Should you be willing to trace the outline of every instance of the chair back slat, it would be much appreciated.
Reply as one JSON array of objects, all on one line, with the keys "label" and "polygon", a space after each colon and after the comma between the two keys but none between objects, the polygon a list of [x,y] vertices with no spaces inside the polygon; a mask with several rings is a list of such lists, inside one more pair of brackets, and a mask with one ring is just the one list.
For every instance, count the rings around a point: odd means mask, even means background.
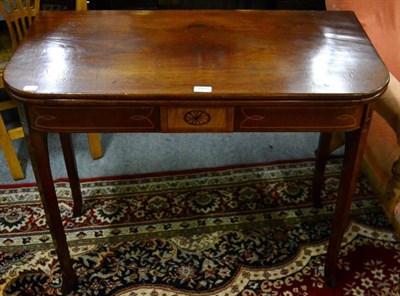
[{"label": "chair back slat", "polygon": [[14,51],[21,42],[26,35],[31,25],[34,18],[39,10],[40,4],[40,0],[0,0],[0,12],[3,16],[6,22],[11,37],[12,45]]},{"label": "chair back slat", "polygon": [[77,0],[75,1],[76,5],[76,10],[79,11],[86,11],[88,10],[87,5],[87,1],[85,0]]}]

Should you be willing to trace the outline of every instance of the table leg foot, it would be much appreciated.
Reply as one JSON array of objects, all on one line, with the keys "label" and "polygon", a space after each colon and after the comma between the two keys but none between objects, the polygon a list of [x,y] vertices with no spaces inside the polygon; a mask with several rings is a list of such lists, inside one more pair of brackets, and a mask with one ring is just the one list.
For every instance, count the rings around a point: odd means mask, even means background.
[{"label": "table leg foot", "polygon": [[62,295],[68,295],[76,289],[77,285],[77,280],[75,275],[74,274],[71,276],[63,276],[63,280],[62,287],[61,286]]},{"label": "table leg foot", "polygon": [[76,208],[74,204],[73,213],[73,217],[76,218],[82,216],[83,214],[82,208],[77,207]]},{"label": "table leg foot", "polygon": [[328,271],[326,267],[325,269],[325,276],[324,274],[325,283],[331,288],[335,288],[337,285],[336,270],[334,269],[329,269]]}]

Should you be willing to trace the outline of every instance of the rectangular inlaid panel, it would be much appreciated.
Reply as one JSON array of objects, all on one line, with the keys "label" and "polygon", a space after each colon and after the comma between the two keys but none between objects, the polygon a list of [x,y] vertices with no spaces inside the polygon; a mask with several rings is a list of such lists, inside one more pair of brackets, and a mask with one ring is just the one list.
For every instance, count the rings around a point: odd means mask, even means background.
[{"label": "rectangular inlaid panel", "polygon": [[161,120],[162,124],[161,128],[163,132],[229,132],[233,131],[233,107],[211,107],[197,106],[177,107],[165,107],[161,108]]},{"label": "rectangular inlaid panel", "polygon": [[91,106],[83,107],[54,107],[32,106],[33,116],[29,119],[31,126],[37,129],[51,131],[79,132],[96,131],[100,131],[105,132],[109,131],[118,132],[141,132],[145,131],[150,132],[160,131],[159,108],[152,106],[134,107],[130,106],[112,107]]},{"label": "rectangular inlaid panel", "polygon": [[244,106],[235,108],[235,131],[283,131],[287,130],[294,131],[335,131],[333,130],[350,131],[356,129],[360,126],[364,107],[361,105],[356,106],[340,107],[306,107],[302,106],[284,107],[246,107]]}]

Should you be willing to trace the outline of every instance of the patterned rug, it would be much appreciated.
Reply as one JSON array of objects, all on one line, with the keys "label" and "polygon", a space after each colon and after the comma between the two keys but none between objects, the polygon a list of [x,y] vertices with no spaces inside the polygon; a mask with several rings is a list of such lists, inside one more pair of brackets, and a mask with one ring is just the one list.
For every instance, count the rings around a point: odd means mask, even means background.
[{"label": "patterned rug", "polygon": [[[323,282],[323,268],[341,167],[341,159],[334,159],[327,166],[322,208],[316,209],[311,206],[310,195],[314,162],[310,160],[240,167],[233,167],[133,177],[121,177],[82,181],[82,191],[85,201],[84,216],[72,218],[72,203],[68,183],[64,180],[58,180],[55,185],[78,280],[78,289],[70,295],[123,295],[127,296],[230,295],[262,296],[273,295],[399,295],[400,271],[400,244],[382,213],[368,181],[362,175],[358,183],[352,208],[352,221],[347,230],[341,251],[337,288],[331,289]],[[61,295],[61,280],[60,273],[36,187],[30,184],[16,186],[0,187],[0,295]]]}]

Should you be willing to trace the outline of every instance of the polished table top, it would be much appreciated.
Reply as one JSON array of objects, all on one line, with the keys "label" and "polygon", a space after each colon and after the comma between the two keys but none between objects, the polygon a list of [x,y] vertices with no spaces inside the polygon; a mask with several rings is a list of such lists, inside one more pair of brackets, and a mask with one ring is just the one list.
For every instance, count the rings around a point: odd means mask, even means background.
[{"label": "polished table top", "polygon": [[228,99],[260,99],[264,100],[282,98],[307,100],[324,99],[342,100],[350,94],[352,99],[367,99],[380,92],[387,82],[387,72],[359,23],[352,12],[296,11],[207,11],[85,11],[40,12],[35,21],[24,44],[18,49],[6,69],[5,80],[8,87],[17,96],[30,101],[46,99],[48,105],[57,100],[74,99],[76,104],[89,100],[144,100],[169,99],[177,100],[198,99],[204,100]]}]

